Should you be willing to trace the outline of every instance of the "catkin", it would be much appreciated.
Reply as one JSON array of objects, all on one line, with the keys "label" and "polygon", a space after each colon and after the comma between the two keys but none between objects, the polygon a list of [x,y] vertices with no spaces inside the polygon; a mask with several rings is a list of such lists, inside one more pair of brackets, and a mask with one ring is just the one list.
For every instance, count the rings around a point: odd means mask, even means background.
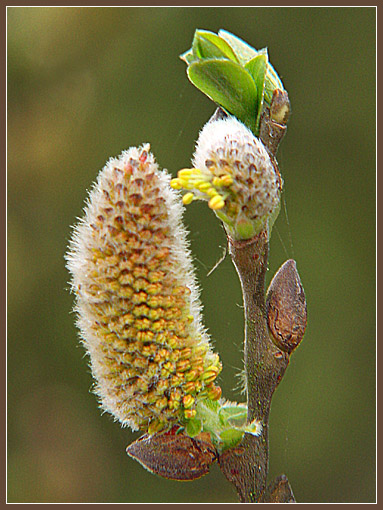
[{"label": "catkin", "polygon": [[171,186],[186,193],[183,198],[184,203],[188,204],[197,199],[208,201],[208,205],[224,222],[234,237],[243,238],[250,237],[267,227],[267,223],[279,210],[282,181],[277,168],[273,163],[261,140],[254,136],[248,128],[234,117],[229,116],[224,119],[212,120],[207,123],[200,132],[192,162],[193,168],[180,170],[176,178],[171,180]]},{"label": "catkin", "polygon": [[123,152],[118,159],[111,159],[101,171],[89,195],[83,218],[75,227],[67,257],[67,265],[72,277],[71,284],[76,300],[77,323],[81,333],[82,341],[89,356],[95,387],[101,406],[123,424],[152,433],[181,421],[195,416],[196,401],[203,398],[218,399],[222,392],[214,382],[221,369],[218,355],[212,352],[208,336],[201,322],[201,307],[185,230],[182,224],[182,207],[179,195],[169,186],[170,176],[166,171],[160,171],[148,144]]}]

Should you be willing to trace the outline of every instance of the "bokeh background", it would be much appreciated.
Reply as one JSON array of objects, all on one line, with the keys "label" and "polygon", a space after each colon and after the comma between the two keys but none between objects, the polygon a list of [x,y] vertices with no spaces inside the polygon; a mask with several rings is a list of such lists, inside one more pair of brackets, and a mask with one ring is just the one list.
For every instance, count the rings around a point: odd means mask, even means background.
[{"label": "bokeh background", "polygon": [[[205,478],[191,483],[171,482],[152,476],[125,454],[125,447],[137,436],[100,413],[91,390],[92,380],[76,330],[64,258],[73,223],[81,214],[86,192],[108,158],[133,145],[149,141],[160,165],[174,173],[189,164],[197,134],[216,107],[188,82],[179,54],[190,47],[195,28],[227,29],[259,49],[265,46],[289,93],[292,109],[288,132],[277,155],[285,184],[284,205],[272,234],[268,281],[286,258],[295,258],[307,296],[309,316],[307,333],[272,401],[270,444],[270,475],[287,474],[299,502],[375,502],[375,45],[375,8],[136,8],[8,8],[8,502],[236,502],[236,495],[216,465]],[[205,321],[224,362],[221,384],[227,398],[240,399],[238,375],[242,367],[243,322],[239,281],[228,256],[211,275],[207,274],[221,256],[226,243],[222,227],[204,203],[189,205],[185,214],[205,309]]]}]

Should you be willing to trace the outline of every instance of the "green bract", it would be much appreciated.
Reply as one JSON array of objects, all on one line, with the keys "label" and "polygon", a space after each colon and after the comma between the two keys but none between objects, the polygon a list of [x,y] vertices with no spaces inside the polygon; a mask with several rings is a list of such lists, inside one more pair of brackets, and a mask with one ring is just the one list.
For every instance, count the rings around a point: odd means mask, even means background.
[{"label": "green bract", "polygon": [[185,61],[188,66],[187,73],[190,80],[194,85],[228,113],[234,116],[241,121],[257,136],[259,135],[259,127],[260,117],[264,104],[270,105],[274,90],[284,90],[283,84],[268,59],[267,49],[256,50],[234,35],[224,30],[220,30],[217,34],[203,30],[196,30],[194,36],[191,49],[181,55],[181,59]]},{"label": "green bract", "polygon": [[195,418],[187,420],[186,431],[189,436],[194,437],[203,432],[208,432],[214,445],[220,451],[233,447],[242,440],[244,433],[249,433],[257,436],[261,434],[262,430],[261,422],[257,420],[247,423],[247,408],[246,404],[239,404],[234,402],[224,401],[213,401],[209,399],[205,399],[197,403],[197,413]]}]

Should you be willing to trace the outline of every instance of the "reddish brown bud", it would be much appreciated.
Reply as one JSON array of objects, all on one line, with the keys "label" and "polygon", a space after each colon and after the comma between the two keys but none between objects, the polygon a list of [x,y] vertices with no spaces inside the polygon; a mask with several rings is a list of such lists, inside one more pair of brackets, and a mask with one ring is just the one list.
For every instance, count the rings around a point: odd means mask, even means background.
[{"label": "reddish brown bud", "polygon": [[271,120],[275,122],[283,125],[287,124],[290,112],[290,104],[287,92],[279,89],[274,90],[272,99],[270,107],[270,116]]},{"label": "reddish brown bud", "polygon": [[163,433],[159,433],[152,435],[144,435],[127,447],[127,454],[136,460],[150,472],[168,479],[183,481],[190,481],[201,477],[208,474],[210,465],[217,459],[217,453],[211,442],[204,435],[199,439],[190,437],[182,433],[175,434],[174,428],[169,432]]},{"label": "reddish brown bud", "polygon": [[290,104],[287,92],[284,90],[275,89],[274,91],[270,106],[271,107],[265,106],[262,113],[260,123],[260,132],[259,136],[271,155],[276,156],[278,148],[287,129],[287,123],[290,111]]},{"label": "reddish brown bud", "polygon": [[290,259],[285,262],[276,273],[270,284],[267,294],[266,301],[268,325],[271,333],[272,339],[278,348],[290,354],[300,343],[304,334],[307,322],[307,311],[305,294],[296,268],[296,264],[294,260]]},{"label": "reddish brown bud", "polygon": [[282,475],[277,477],[273,483],[269,485],[267,489],[263,494],[261,502],[270,503],[296,503],[295,498],[290,485],[286,476]]}]

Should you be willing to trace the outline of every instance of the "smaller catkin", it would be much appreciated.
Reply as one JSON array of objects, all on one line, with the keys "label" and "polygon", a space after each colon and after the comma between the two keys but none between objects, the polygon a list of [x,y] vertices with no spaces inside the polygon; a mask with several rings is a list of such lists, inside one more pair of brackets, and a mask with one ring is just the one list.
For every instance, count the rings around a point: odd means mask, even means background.
[{"label": "smaller catkin", "polygon": [[72,277],[72,289],[76,296],[76,310],[83,343],[89,355],[92,374],[96,381],[95,391],[103,409],[109,412],[124,425],[152,433],[195,416],[197,399],[220,399],[221,391],[214,381],[222,368],[218,356],[212,352],[208,336],[201,322],[201,307],[185,230],[182,224],[182,207],[179,195],[170,188],[170,175],[165,171],[159,171],[148,144],[138,148],[131,148],[105,165],[89,195],[84,217],[75,228],[67,258],[67,264]]},{"label": "smaller catkin", "polygon": [[193,160],[193,168],[180,170],[177,177],[171,181],[171,187],[184,191],[183,202],[188,204],[197,199],[208,201],[208,205],[224,222],[230,234],[238,238],[252,237],[267,226],[267,222],[271,225],[274,216],[279,210],[282,181],[278,171],[261,140],[254,136],[248,128],[234,117],[228,116],[227,118],[209,121],[200,132]]}]

